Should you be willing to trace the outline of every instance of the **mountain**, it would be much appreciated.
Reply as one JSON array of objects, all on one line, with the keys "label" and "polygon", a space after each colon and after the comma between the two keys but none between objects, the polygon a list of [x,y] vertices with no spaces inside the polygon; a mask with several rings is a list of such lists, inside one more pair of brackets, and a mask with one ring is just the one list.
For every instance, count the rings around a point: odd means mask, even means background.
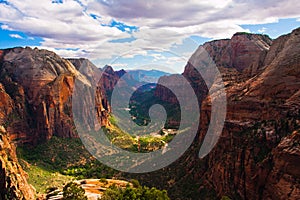
[{"label": "mountain", "polygon": [[157,70],[127,70],[127,71],[133,78],[134,79],[139,82],[153,83],[157,83],[158,79],[163,76],[167,76],[170,75],[169,73]]},{"label": "mountain", "polygon": [[[299,161],[299,149],[300,111],[299,107],[300,95],[300,28],[287,35],[281,36],[273,41],[268,37],[264,35],[237,33],[229,40],[219,40],[206,43],[195,52],[190,59],[183,74],[190,82],[200,101],[201,113],[199,135],[187,153],[174,164],[159,172],[147,175],[143,179],[148,184],[154,183],[164,185],[169,185],[169,191],[174,199],[181,195],[181,199],[217,199],[226,195],[233,199],[300,199],[299,171],[296,166]],[[224,127],[219,141],[210,153],[201,160],[198,156],[198,152],[208,129],[212,110],[211,98],[218,95],[219,90],[214,90],[208,95],[208,88],[198,71],[194,67],[203,60],[203,47],[220,71],[227,95],[227,113]],[[163,96],[166,101],[173,102],[164,88],[158,87],[156,93]],[[162,78],[158,81],[176,84],[176,75]],[[194,188],[194,192],[178,192],[182,188]],[[182,176],[173,176],[173,174],[182,174]],[[168,184],[171,179],[173,184]],[[151,177],[151,181],[146,181]]]},{"label": "mountain", "polygon": [[[300,61],[299,53],[300,49],[300,29],[296,29],[290,34],[278,38],[270,43],[268,38],[262,36],[234,35],[230,45],[234,52],[240,51],[234,49],[236,42],[242,41],[239,46],[251,48],[242,50],[249,53],[243,57],[250,58],[253,63],[246,68],[241,67],[230,60],[235,60],[237,53],[232,53],[229,61],[236,74],[240,74],[229,78],[227,85],[227,116],[222,136],[217,146],[209,155],[210,164],[206,173],[214,189],[219,194],[226,193],[235,198],[252,199],[299,199],[299,189],[300,185],[295,183],[300,179],[298,172],[292,170],[294,164],[287,160],[300,147],[290,146],[293,150],[282,154],[278,149],[283,149],[282,144],[294,138],[292,143],[296,144],[300,141],[296,135],[299,134],[299,117]],[[202,119],[204,124],[210,110],[210,104],[209,99],[205,99],[202,105]],[[243,45],[248,43],[252,40],[255,45]],[[280,163],[284,163],[291,166],[285,168]],[[206,44],[207,48],[214,45]],[[256,46],[256,51],[252,48]],[[223,60],[219,59],[216,63]],[[287,189],[288,185],[292,188]],[[243,81],[234,81],[238,79]]]},{"label": "mountain", "polygon": [[5,117],[10,114],[13,110],[13,101],[10,97],[6,92],[2,84],[0,84],[0,95],[1,99],[0,104],[0,120],[2,125],[0,127],[0,199],[27,199],[31,200],[35,199],[34,196],[34,190],[27,182],[28,177],[18,162],[18,159],[16,153],[16,147],[11,140],[9,135],[5,127],[3,126]]},{"label": "mountain", "polygon": [[[1,51],[2,55],[0,60],[1,64],[0,73],[1,81],[7,93],[13,100],[13,113],[7,117],[8,123],[8,131],[11,135],[11,139],[20,143],[29,143],[36,144],[48,140],[53,136],[64,137],[78,137],[72,120],[72,101],[71,97],[75,82],[75,77],[86,85],[90,85],[91,82],[89,73],[95,73],[94,71],[99,69],[89,63],[85,64],[85,70],[81,73],[70,61],[61,58],[53,52],[42,50],[27,48],[14,48]],[[107,123],[106,116],[109,108],[102,105],[98,105],[105,110],[101,114],[103,124]],[[100,87],[97,94],[101,99],[102,92]],[[87,98],[86,101],[94,101]],[[102,103],[107,105],[104,100]],[[86,62],[84,59],[80,61]]]},{"label": "mountain", "polygon": [[[298,165],[300,159],[300,28],[288,34],[272,40],[266,35],[237,33],[230,39],[208,42],[198,48],[188,62],[182,75],[187,79],[198,97],[201,115],[198,133],[192,145],[183,156],[171,165],[155,172],[140,174],[122,174],[128,178],[136,178],[143,184],[167,190],[172,199],[219,199],[225,196],[235,199],[300,199],[300,173]],[[158,82],[180,86],[179,75],[165,75],[159,72],[143,72],[126,73],[122,71],[115,72],[110,66],[99,70],[88,59],[63,59],[51,51],[27,48],[6,49],[0,51],[0,155],[0,199],[33,199],[34,191],[26,180],[27,175],[18,163],[15,146],[27,145],[34,146],[45,142],[53,137],[78,137],[73,121],[72,102],[76,80],[80,83],[79,92],[83,91],[90,95],[83,96],[77,104],[95,105],[96,118],[86,117],[88,112],[83,106],[74,104],[82,116],[82,121],[88,129],[98,129],[96,120],[106,127],[110,126],[109,116],[111,112],[110,96],[118,80],[121,88],[131,86],[130,91],[124,90],[124,94],[137,89],[139,82],[159,77]],[[207,156],[199,158],[199,150],[206,134],[212,113],[212,102],[220,93],[220,82],[213,81],[207,85],[200,73],[194,68],[199,63],[204,66],[205,76],[214,78],[213,73],[205,68],[208,63],[202,62],[204,48],[217,67],[223,80],[226,93],[227,111],[224,127],[216,145]],[[174,105],[178,101],[167,89],[158,85],[153,94]],[[196,108],[189,108],[192,113]],[[95,93],[95,99],[90,97]]]}]

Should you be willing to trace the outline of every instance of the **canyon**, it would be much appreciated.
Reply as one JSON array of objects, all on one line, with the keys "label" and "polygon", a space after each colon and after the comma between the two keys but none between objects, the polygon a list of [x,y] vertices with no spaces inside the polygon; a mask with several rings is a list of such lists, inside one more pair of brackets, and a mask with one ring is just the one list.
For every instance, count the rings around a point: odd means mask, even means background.
[{"label": "canyon", "polygon": [[[201,109],[199,131],[192,145],[183,156],[171,165],[155,172],[137,175],[123,174],[122,176],[135,178],[147,185],[167,189],[171,199],[216,199],[227,196],[233,199],[300,199],[300,171],[298,165],[300,161],[300,31],[299,28],[290,33],[273,40],[265,35],[242,33],[237,33],[230,39],[207,42],[194,53],[187,64],[182,75],[188,80],[197,95]],[[84,118],[83,121],[90,129],[99,128],[94,120],[98,120],[100,126],[110,126],[109,116],[111,112],[108,93],[112,91],[117,82],[127,72],[123,71],[114,71],[109,65],[100,70],[87,59],[63,59],[51,51],[19,47],[0,51],[0,133],[1,173],[0,188],[0,199],[34,199],[34,190],[26,181],[26,174],[19,165],[14,146],[29,145],[33,146],[45,142],[53,137],[78,138],[73,120],[72,105],[72,96],[76,80],[80,81],[92,95],[95,91],[95,100],[86,95],[81,98],[84,104],[94,104],[97,116],[93,118]],[[227,96],[227,113],[224,127],[221,136],[213,150],[205,157],[200,159],[198,153],[206,133],[211,118],[211,97],[219,92],[215,90],[208,95],[209,89],[194,66],[202,61],[199,52],[204,48],[219,70],[223,80]],[[176,98],[165,88],[157,86],[155,95],[171,103],[177,103]],[[180,85],[176,80],[178,75],[162,76],[157,83],[165,81]],[[82,109],[80,113],[86,113],[85,107],[75,106]],[[136,84],[130,77],[131,84]]]}]

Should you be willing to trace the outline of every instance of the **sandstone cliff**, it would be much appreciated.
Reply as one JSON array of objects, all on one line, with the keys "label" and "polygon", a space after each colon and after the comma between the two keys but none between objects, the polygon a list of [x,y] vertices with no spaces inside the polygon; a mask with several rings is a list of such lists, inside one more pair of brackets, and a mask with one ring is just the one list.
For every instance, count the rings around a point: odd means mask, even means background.
[{"label": "sandstone cliff", "polygon": [[14,145],[10,139],[4,126],[2,126],[6,124],[6,116],[12,112],[13,108],[13,101],[4,89],[1,83],[0,86],[0,95],[1,99],[0,106],[0,121],[2,125],[0,125],[0,200],[10,199],[14,200],[21,199],[34,199],[34,191],[32,187],[27,183],[27,175],[22,169],[18,162]]},{"label": "sandstone cliff", "polygon": [[[221,136],[216,146],[203,160],[198,157],[198,152],[207,130],[211,114],[211,99],[208,95],[208,89],[200,75],[194,68],[192,63],[200,62],[199,52],[195,52],[187,65],[183,74],[190,82],[200,100],[201,114],[199,136],[184,156],[171,166],[160,171],[144,175],[143,180],[150,185],[152,181],[160,185],[168,185],[171,197],[176,198],[180,195],[180,199],[218,199],[225,195],[235,199],[298,199],[300,194],[299,175],[296,167],[299,157],[298,153],[299,149],[298,140],[300,121],[299,109],[300,93],[300,29],[296,29],[292,33],[278,38],[273,41],[268,37],[264,35],[237,33],[229,40],[219,40],[205,43],[198,51],[203,47],[214,61],[220,72],[223,79],[227,95],[227,114],[224,128]],[[158,87],[156,94],[173,103],[173,99],[169,99],[162,87]],[[175,81],[174,75],[169,77],[162,77],[160,81]],[[161,180],[155,180],[156,175]],[[194,188],[192,193],[188,188]]]},{"label": "sandstone cliff", "polygon": [[[300,28],[290,34],[280,37],[274,41],[263,35],[240,33],[236,34],[229,40],[220,40],[207,43],[203,45],[216,64],[222,76],[227,94],[227,115],[223,131],[218,143],[208,156],[202,159],[198,158],[198,151],[209,124],[211,112],[211,100],[207,93],[209,89],[197,71],[188,63],[183,74],[188,79],[196,93],[201,107],[201,122],[199,132],[195,141],[187,153],[172,165],[159,171],[137,176],[143,182],[169,190],[169,194],[175,199],[217,199],[225,195],[235,199],[299,199],[300,194],[298,162],[299,162],[299,134],[300,118],[299,114],[300,98]],[[111,91],[124,72],[115,72],[109,65],[101,71],[86,59],[74,59],[66,60],[49,51],[26,48],[15,48],[0,51],[0,81],[2,85],[0,94],[1,100],[0,121],[5,127],[7,134],[2,134],[1,153],[2,173],[6,179],[15,181],[1,181],[0,191],[5,191],[0,195],[9,194],[7,183],[12,183],[14,189],[11,194],[19,197],[23,195],[26,200],[32,198],[30,187],[26,184],[25,175],[16,162],[12,141],[19,143],[33,143],[42,142],[56,135],[60,137],[77,137],[73,122],[72,109],[72,95],[76,77],[89,83],[102,77],[96,84],[97,90],[94,100],[84,95],[81,100],[87,104],[95,101],[97,114],[102,125],[108,125],[108,116],[111,109],[108,102]],[[155,94],[170,102],[176,102],[176,99],[163,89],[158,87]],[[173,81],[177,76],[163,77],[160,81]],[[197,62],[198,51],[190,58]],[[128,77],[130,86],[139,86]],[[128,86],[128,82],[121,81],[121,86]],[[10,176],[8,170],[20,175]],[[85,124],[90,124],[93,119],[86,119]]]},{"label": "sandstone cliff", "polygon": [[[95,99],[87,98],[83,97],[80,103],[87,104],[93,102],[97,102],[96,108],[98,116],[93,117],[93,120],[98,120],[102,126],[108,125],[108,115],[110,111],[104,92],[103,87],[91,87],[92,80],[98,73],[99,69],[85,59],[71,60],[72,62],[61,58],[53,52],[43,50],[33,49],[28,48],[17,48],[1,50],[0,53],[0,124],[1,130],[0,151],[1,157],[0,178],[0,199],[34,199],[34,193],[32,188],[27,184],[26,177],[27,176],[18,163],[16,153],[15,144],[19,145],[24,143],[36,145],[34,144],[45,142],[53,136],[64,137],[78,137],[73,121],[72,104],[72,96],[76,80],[86,85],[87,90],[94,94]],[[93,122],[86,121],[87,124],[93,126]]]},{"label": "sandstone cliff", "polygon": [[[24,143],[34,143],[43,142],[49,139],[54,135],[61,137],[78,137],[73,123],[72,108],[72,99],[71,97],[73,92],[75,79],[88,83],[98,69],[87,60],[72,60],[74,65],[69,61],[61,58],[55,53],[45,50],[32,49],[28,48],[17,48],[2,50],[1,57],[0,80],[6,90],[14,100],[14,111],[9,118],[9,124],[8,131],[11,135],[12,140]],[[106,100],[99,89],[95,95],[99,100],[98,109],[102,110],[98,117],[104,126],[107,122],[107,117],[109,110]],[[86,101],[91,101],[91,99],[86,99]],[[80,66],[84,66],[80,70]]]},{"label": "sandstone cliff", "polygon": [[[241,74],[243,81],[235,81],[227,85],[227,116],[223,134],[218,144],[208,156],[208,169],[205,173],[207,180],[219,196],[226,194],[234,198],[251,199],[266,199],[270,196],[279,199],[296,199],[299,195],[299,185],[293,184],[300,180],[297,174],[292,174],[284,175],[280,174],[280,178],[271,178],[272,174],[281,172],[286,173],[285,167],[292,168],[292,163],[290,167],[276,164],[277,163],[289,163],[284,161],[284,156],[277,156],[279,149],[282,149],[282,143],[287,144],[285,135],[291,134],[299,125],[299,90],[300,60],[299,58],[300,46],[299,28],[290,34],[276,39],[270,47],[266,46],[272,42],[264,43],[260,40],[258,45],[257,35],[250,37],[253,41],[253,45],[245,45],[242,58],[249,58],[246,64],[242,64],[242,67],[237,67],[239,72],[242,68]],[[203,102],[202,109],[202,115],[203,125],[209,121],[210,103],[208,98]],[[238,43],[234,40],[244,41],[241,37],[249,38],[249,35],[233,36],[230,43]],[[236,63],[240,63],[235,56],[231,66],[225,66],[236,68]],[[283,188],[285,184],[292,185],[292,189],[283,192]],[[221,62],[222,58],[215,57],[215,63]],[[291,148],[298,149],[299,147],[292,147],[295,141],[289,143]],[[292,151],[285,153],[287,157],[292,156]],[[200,133],[200,139],[205,133],[205,128]],[[207,43],[204,47],[211,46],[215,47],[214,43],[211,44]],[[259,47],[259,51],[253,51],[253,46]],[[276,148],[280,140],[281,144]],[[249,78],[245,78],[245,72],[248,77]],[[256,63],[249,64],[252,61]],[[249,75],[249,69],[252,73]],[[272,149],[276,149],[271,153]]]},{"label": "sandstone cliff", "polygon": [[[207,171],[200,173],[205,183],[211,190],[215,190],[218,196],[227,195],[235,199],[266,199],[272,197],[278,199],[296,199],[299,195],[299,185],[295,184],[299,179],[298,175],[294,174],[283,175],[287,169],[277,163],[286,163],[283,156],[277,156],[279,149],[282,149],[282,143],[287,144],[288,137],[284,136],[291,134],[299,125],[299,93],[300,61],[299,57],[300,47],[299,28],[287,36],[283,36],[272,42],[268,37],[248,34],[236,34],[229,40],[206,43],[204,46],[219,68],[225,82],[227,97],[227,115],[222,135],[217,145],[207,157]],[[210,98],[206,98],[202,104],[200,142],[204,136],[206,131],[205,126],[210,120],[211,105]],[[284,183],[293,187],[288,192],[283,192]],[[279,177],[271,178],[275,173],[280,173]],[[292,152],[286,152],[285,156],[292,156]],[[230,68],[233,76],[228,78]],[[296,151],[299,147],[291,147]],[[184,73],[189,73],[189,67]],[[236,73],[231,70],[238,69]],[[296,141],[288,143],[292,145]]]}]

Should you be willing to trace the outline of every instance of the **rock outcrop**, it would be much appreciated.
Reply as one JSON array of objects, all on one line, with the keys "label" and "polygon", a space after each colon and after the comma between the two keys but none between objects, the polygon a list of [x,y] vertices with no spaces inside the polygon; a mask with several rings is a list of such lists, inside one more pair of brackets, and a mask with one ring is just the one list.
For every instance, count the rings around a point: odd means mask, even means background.
[{"label": "rock outcrop", "polygon": [[[108,125],[108,115],[110,110],[106,96],[105,97],[103,87],[90,87],[94,77],[101,71],[87,60],[81,59],[69,61],[61,58],[55,53],[45,50],[32,49],[28,48],[17,48],[1,50],[0,53],[0,148],[0,199],[34,199],[34,189],[28,184],[26,179],[27,175],[22,169],[18,162],[16,154],[15,144],[19,145],[26,143],[36,145],[34,144],[45,142],[53,136],[64,137],[78,137],[76,129],[73,122],[72,103],[72,95],[74,91],[75,80],[83,83],[88,91],[93,92],[95,99],[82,97],[81,103],[86,105],[92,102],[96,102],[95,108],[97,112],[98,116],[93,117],[93,120],[98,120],[102,126]],[[92,121],[87,121],[86,123],[93,126]]]},{"label": "rock outcrop", "polygon": [[[210,121],[211,109],[211,98],[217,91],[208,94],[209,89],[197,71],[188,63],[183,74],[188,79],[198,98],[201,109],[200,129],[193,144],[187,152],[178,160],[174,164],[159,171],[138,176],[141,182],[166,189],[168,186],[169,194],[175,199],[218,199],[225,195],[235,199],[299,199],[300,193],[300,173],[297,166],[299,162],[300,92],[300,29],[296,29],[290,34],[280,37],[273,41],[268,37],[264,35],[237,33],[229,40],[221,40],[205,43],[203,47],[214,61],[222,76],[227,94],[227,116],[222,134],[216,146],[203,160],[198,157],[198,152]],[[88,85],[94,80],[99,80],[96,84],[96,91],[95,100],[86,96],[82,97],[82,102],[87,103],[95,102],[95,108],[101,125],[109,125],[108,118],[110,110],[109,102],[110,94],[118,81],[125,73],[124,71],[116,72],[108,66],[101,71],[86,59],[72,59],[66,60],[49,51],[26,48],[16,48],[0,51],[0,95],[1,99],[0,116],[1,125],[5,126],[6,134],[1,135],[1,159],[3,179],[15,181],[0,181],[1,195],[7,194],[16,195],[16,199],[23,195],[25,199],[30,199],[32,195],[26,182],[25,176],[16,161],[14,151],[10,152],[4,149],[14,149],[9,144],[13,141],[20,143],[35,143],[47,140],[54,135],[61,137],[77,137],[73,122],[72,109],[72,95],[76,78]],[[168,102],[175,103],[177,99],[163,88],[157,87],[156,94]],[[119,83],[121,87],[128,87],[137,88],[138,84],[129,77]],[[176,76],[164,77],[159,81],[176,82]],[[194,63],[200,59],[198,50],[191,59]],[[14,189],[12,193],[7,188],[7,183],[12,183]],[[10,177],[7,170],[12,171],[18,175]],[[86,118],[84,122],[88,124],[95,120]],[[86,112],[83,107],[82,113]]]},{"label": "rock outcrop", "polygon": [[[189,80],[197,95],[201,106],[201,117],[198,137],[186,154],[171,166],[160,171],[144,175],[141,179],[148,184],[154,183],[163,187],[168,186],[169,193],[175,200],[179,195],[181,199],[218,199],[225,195],[235,199],[298,199],[300,194],[299,179],[298,171],[296,166],[298,162],[299,141],[300,111],[300,63],[300,29],[296,29],[292,33],[278,38],[273,41],[268,37],[263,35],[240,33],[235,34],[230,40],[221,40],[205,43],[198,51],[204,48],[213,60],[221,73],[227,94],[227,116],[222,134],[213,150],[203,159],[198,158],[198,152],[207,130],[211,114],[211,99],[208,95],[208,89],[191,62],[187,64],[183,75]],[[190,60],[194,63],[201,59],[197,50]],[[158,88],[157,94],[164,94],[163,88]],[[172,79],[172,76],[167,78],[163,77],[162,79]],[[157,175],[159,180],[154,179]],[[163,95],[167,101],[167,96]],[[194,188],[192,192],[188,190]]]},{"label": "rock outcrop", "polygon": [[[251,38],[253,44],[241,45],[242,48],[236,48],[245,54],[241,57],[244,63],[240,62],[238,57],[233,57],[232,65],[223,66],[229,68],[236,68],[241,74],[240,76],[243,81],[230,81],[231,83],[225,83],[227,94],[227,116],[223,133],[217,145],[214,149],[208,156],[208,169],[205,173],[206,178],[210,185],[216,192],[218,196],[227,195],[233,198],[252,199],[274,199],[276,194],[276,199],[296,199],[299,195],[299,185],[295,184],[299,179],[298,175],[294,174],[282,175],[280,171],[288,170],[293,164],[288,165],[282,158],[277,156],[280,149],[283,149],[282,144],[286,144],[285,149],[292,148],[296,151],[299,147],[292,145],[292,143],[287,143],[288,138],[284,137],[300,126],[299,117],[300,67],[299,63],[300,41],[299,33],[300,29],[296,29],[291,34],[279,38],[272,42],[275,45],[267,46],[272,43],[263,36],[264,40],[257,40],[257,35],[251,36],[243,34],[234,36],[229,43],[234,44],[239,43],[234,40],[243,41]],[[209,98],[202,103],[202,127],[209,122],[210,103]],[[285,184],[292,185],[292,189],[283,192],[284,188],[280,188]],[[222,57],[214,57],[216,63],[222,62]],[[200,140],[205,134],[205,129],[201,129],[200,134]],[[284,178],[272,178],[272,174],[280,173],[279,177]],[[204,47],[211,46],[207,42]],[[287,164],[285,170],[282,163]],[[256,46],[258,51],[252,49]],[[272,187],[272,181],[276,182]],[[284,180],[286,183],[279,183]],[[287,156],[292,153],[286,153]],[[281,163],[281,166],[275,163]],[[247,58],[251,59],[246,62]],[[297,156],[295,153],[295,160]]]},{"label": "rock outcrop", "polygon": [[[272,168],[267,175],[266,180],[267,183],[264,190],[263,199],[278,199],[282,200],[287,199],[300,199],[300,193],[299,189],[300,187],[299,183],[300,177],[300,172],[298,164],[300,163],[300,133],[298,129],[290,135],[282,139],[281,143],[277,147],[273,149],[270,160],[273,164]],[[265,170],[262,167],[261,171]],[[265,160],[264,164],[267,162]]]},{"label": "rock outcrop", "polygon": [[218,68],[219,67],[234,68],[241,72],[243,71],[249,76],[255,75],[263,63],[267,53],[272,43],[272,41],[267,35],[263,35],[243,33],[237,33],[229,40],[218,40],[210,42],[205,43],[203,46],[208,53],[215,62]]},{"label": "rock outcrop", "polygon": [[[73,61],[74,65],[69,61],[61,58],[55,53],[45,50],[32,49],[28,48],[19,48],[7,49],[2,52],[0,72],[1,78],[0,80],[6,90],[14,100],[14,111],[10,119],[8,130],[13,140],[23,143],[34,143],[43,142],[49,139],[54,135],[60,137],[78,137],[73,121],[72,110],[72,95],[76,79],[87,84],[91,81],[91,79],[98,69],[88,61],[84,60]],[[102,125],[106,125],[109,111],[108,105],[106,100],[99,89],[95,95],[99,100],[98,108],[102,113],[98,115]],[[79,71],[79,64],[83,65],[83,61],[88,63]]]},{"label": "rock outcrop", "polygon": [[28,177],[26,173],[22,169],[18,161],[16,154],[15,146],[11,142],[9,138],[6,134],[6,130],[1,126],[0,135],[0,191],[0,199],[6,200],[7,199],[16,199],[28,200],[35,199],[35,192],[32,186],[27,183],[27,179]]},{"label": "rock outcrop", "polygon": [[27,182],[27,175],[22,169],[17,159],[15,147],[8,135],[6,129],[3,125],[7,125],[6,116],[12,112],[13,108],[13,101],[4,89],[4,88],[0,83],[0,96],[1,100],[0,105],[0,121],[2,125],[0,125],[0,200],[13,199],[19,199],[30,200],[35,198],[34,190]]}]

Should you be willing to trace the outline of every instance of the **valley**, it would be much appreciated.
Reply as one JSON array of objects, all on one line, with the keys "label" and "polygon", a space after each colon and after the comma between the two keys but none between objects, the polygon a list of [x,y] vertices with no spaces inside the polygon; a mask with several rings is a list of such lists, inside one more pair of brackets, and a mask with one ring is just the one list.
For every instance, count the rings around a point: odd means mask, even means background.
[{"label": "valley", "polygon": [[[177,136],[186,132],[178,132],[180,124],[196,121],[193,117],[197,108],[188,106],[183,109],[179,102],[179,97],[161,83],[172,83],[173,87],[180,87],[178,74],[165,74],[157,79],[157,84],[140,82],[124,70],[116,71],[110,66],[100,69],[87,59],[65,59],[50,51],[22,47],[0,50],[0,121],[1,125],[0,134],[0,199],[45,199],[48,194],[54,191],[62,196],[63,187],[72,180],[83,186],[92,185],[105,196],[104,189],[110,195],[114,194],[120,198],[125,193],[150,195],[146,198],[176,199],[300,199],[300,173],[298,165],[300,161],[300,28],[273,40],[266,35],[242,33],[235,33],[231,39],[210,41],[204,44],[191,56],[182,75],[191,86],[197,97],[200,115],[197,133],[191,145],[183,155],[170,165],[156,171],[136,174],[117,171],[102,164],[86,148],[79,131],[97,135],[104,132],[110,144],[133,153],[147,153],[161,150]],[[205,157],[199,157],[199,153],[211,120],[214,98],[220,94],[218,88],[219,82],[213,82],[209,87],[196,69],[201,61],[204,48],[220,72],[226,92],[226,117],[222,131],[217,143]],[[127,107],[121,106],[130,116],[134,123],[142,127],[151,124],[150,107],[156,104],[162,105],[165,109],[166,120],[159,130],[151,131],[150,127],[147,133],[141,133],[130,127],[122,114],[118,116],[112,106],[113,92],[116,86],[120,87],[119,99],[133,93]],[[191,113],[187,121],[180,120],[182,111]],[[88,134],[83,138],[90,142],[94,142]],[[189,98],[180,93],[180,99]],[[97,143],[92,143],[97,152]],[[153,116],[161,115],[154,111]],[[213,76],[207,71],[207,77]]]}]

